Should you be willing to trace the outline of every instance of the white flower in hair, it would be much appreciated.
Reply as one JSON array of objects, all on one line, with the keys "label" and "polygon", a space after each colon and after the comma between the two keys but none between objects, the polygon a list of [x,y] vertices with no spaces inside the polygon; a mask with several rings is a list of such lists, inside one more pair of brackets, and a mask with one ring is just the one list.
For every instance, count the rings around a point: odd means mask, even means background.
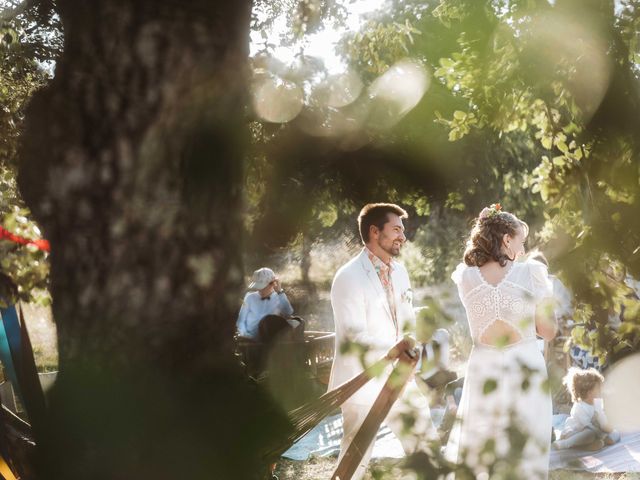
[{"label": "white flower in hair", "polygon": [[499,202],[498,203],[492,204],[488,207],[482,208],[484,209],[480,212],[479,219],[481,219],[490,218],[496,215],[502,211],[502,208]]}]

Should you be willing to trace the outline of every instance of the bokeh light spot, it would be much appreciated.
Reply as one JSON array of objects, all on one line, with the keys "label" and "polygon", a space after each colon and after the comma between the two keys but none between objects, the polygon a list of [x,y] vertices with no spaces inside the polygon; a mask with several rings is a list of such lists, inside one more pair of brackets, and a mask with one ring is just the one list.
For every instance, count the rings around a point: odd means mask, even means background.
[{"label": "bokeh light spot", "polygon": [[392,126],[417,105],[429,87],[430,79],[426,70],[419,62],[409,59],[403,59],[392,66],[372,83],[369,89],[370,95],[374,104],[371,126],[375,128],[388,128]]},{"label": "bokeh light spot", "polygon": [[549,81],[554,75],[561,78],[575,100],[582,113],[584,120],[588,120],[598,108],[609,86],[612,67],[607,57],[608,42],[605,34],[595,18],[586,17],[574,18],[568,12],[548,12],[535,18],[523,38],[527,49],[524,58],[538,69],[537,76],[544,81]]},{"label": "bokeh light spot", "polygon": [[253,104],[255,112],[262,120],[274,123],[285,123],[290,121],[296,117],[302,109],[303,105],[303,93],[301,88],[295,83],[275,77],[270,77],[260,81],[255,87],[253,95]]},{"label": "bokeh light spot", "polygon": [[347,72],[329,77],[327,81],[327,106],[338,108],[346,106],[354,102],[360,95],[363,88],[363,84],[359,76],[354,71],[347,71]]}]

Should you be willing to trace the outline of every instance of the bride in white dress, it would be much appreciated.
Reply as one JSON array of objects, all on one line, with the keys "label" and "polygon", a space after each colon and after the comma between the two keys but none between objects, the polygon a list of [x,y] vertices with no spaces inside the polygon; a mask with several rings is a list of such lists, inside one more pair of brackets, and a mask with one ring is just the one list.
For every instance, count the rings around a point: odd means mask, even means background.
[{"label": "bride in white dress", "polygon": [[544,358],[537,345],[536,334],[550,341],[556,334],[556,325],[551,303],[552,287],[545,265],[535,261],[515,262],[517,257],[523,255],[528,226],[512,214],[502,211],[500,204],[484,209],[476,221],[467,244],[464,259],[452,275],[467,313],[468,322],[473,339],[473,347],[468,360],[462,396],[445,455],[447,459],[460,465],[455,478],[508,478],[547,479],[551,431],[552,409]]}]

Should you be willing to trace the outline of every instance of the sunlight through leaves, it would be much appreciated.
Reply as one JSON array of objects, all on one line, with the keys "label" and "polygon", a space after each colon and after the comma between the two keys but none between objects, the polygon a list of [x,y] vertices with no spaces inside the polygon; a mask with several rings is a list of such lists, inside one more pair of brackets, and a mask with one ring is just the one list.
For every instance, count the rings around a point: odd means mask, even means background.
[{"label": "sunlight through leaves", "polygon": [[303,105],[303,94],[301,88],[295,83],[277,78],[266,78],[260,82],[254,90],[253,99],[254,110],[258,117],[265,121],[275,123],[285,123],[290,121],[296,117],[302,109]]}]

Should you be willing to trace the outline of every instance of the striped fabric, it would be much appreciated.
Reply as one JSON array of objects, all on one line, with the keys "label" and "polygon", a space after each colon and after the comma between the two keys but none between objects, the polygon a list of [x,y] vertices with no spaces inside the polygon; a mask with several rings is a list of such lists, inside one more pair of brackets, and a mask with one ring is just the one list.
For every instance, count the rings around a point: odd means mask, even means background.
[{"label": "striped fabric", "polygon": [[551,451],[550,460],[550,470],[556,470],[560,469],[598,473],[631,472],[640,472],[640,432],[623,433],[620,442],[596,452],[589,452],[576,449],[555,450]]}]

